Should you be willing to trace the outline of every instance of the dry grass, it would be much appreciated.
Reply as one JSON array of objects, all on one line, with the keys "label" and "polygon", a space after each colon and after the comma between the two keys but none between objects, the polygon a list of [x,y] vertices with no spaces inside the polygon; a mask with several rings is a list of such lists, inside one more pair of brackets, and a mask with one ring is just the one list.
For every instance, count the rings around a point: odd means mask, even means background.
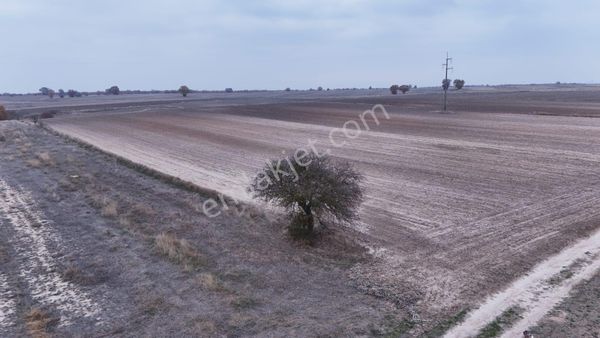
[{"label": "dry grass", "polygon": [[25,321],[27,329],[30,335],[35,338],[41,338],[50,337],[48,332],[50,327],[57,322],[57,319],[52,317],[45,311],[38,308],[32,308],[25,317]]},{"label": "dry grass", "polygon": [[105,217],[109,217],[113,218],[119,216],[118,210],[118,206],[117,202],[105,196],[98,194],[94,194],[90,196],[92,203],[90,204],[96,208],[100,209],[101,215]]},{"label": "dry grass", "polygon": [[139,302],[139,307],[142,313],[149,316],[154,316],[158,314],[167,310],[171,305],[166,301],[164,297],[160,296],[149,296],[147,297],[143,297]]},{"label": "dry grass", "polygon": [[101,215],[105,217],[109,217],[113,218],[118,216],[118,211],[116,202],[112,200],[107,200],[103,207],[101,209]]},{"label": "dry grass", "polygon": [[42,166],[42,162],[40,160],[36,159],[30,159],[26,161],[27,165],[34,168],[40,168]]},{"label": "dry grass", "polygon": [[179,239],[172,234],[166,233],[162,233],[154,237],[154,242],[156,248],[160,254],[168,258],[172,261],[184,266],[187,271],[192,270],[197,267],[204,264],[204,260],[198,252],[184,239]]},{"label": "dry grass", "polygon": [[203,273],[198,277],[198,281],[200,285],[203,289],[212,291],[221,292],[227,291],[227,289],[226,288],[218,278],[218,277],[211,273]]},{"label": "dry grass", "polygon": [[[55,163],[51,156],[48,152],[44,152],[36,154],[35,158],[30,159],[26,160],[27,165],[34,168],[39,168],[43,166],[51,166],[55,165]],[[26,145],[24,145],[19,149],[21,153],[27,153],[29,150],[30,146]]]},{"label": "dry grass", "polygon": [[44,152],[36,154],[37,158],[45,165],[54,165],[54,162],[51,156],[48,152]]}]

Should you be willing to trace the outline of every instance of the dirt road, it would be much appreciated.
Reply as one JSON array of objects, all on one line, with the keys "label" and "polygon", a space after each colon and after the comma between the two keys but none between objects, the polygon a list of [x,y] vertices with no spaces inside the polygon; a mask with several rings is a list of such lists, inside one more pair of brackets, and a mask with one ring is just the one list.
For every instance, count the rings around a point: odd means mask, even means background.
[{"label": "dirt road", "polygon": [[515,308],[522,309],[521,319],[509,326],[502,336],[507,338],[520,336],[525,330],[529,330],[533,327],[560,302],[567,297],[574,286],[594,276],[600,269],[600,231],[595,234],[567,248],[557,255],[551,257],[538,265],[531,271],[511,284],[506,290],[494,295],[483,303],[479,308],[468,315],[464,322],[446,334],[446,338],[474,336],[488,324],[492,322],[508,309]]}]

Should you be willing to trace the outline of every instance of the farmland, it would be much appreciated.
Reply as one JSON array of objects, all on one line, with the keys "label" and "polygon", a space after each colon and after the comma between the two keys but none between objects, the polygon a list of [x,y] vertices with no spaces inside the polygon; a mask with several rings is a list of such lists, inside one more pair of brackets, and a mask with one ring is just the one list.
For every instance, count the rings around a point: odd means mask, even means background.
[{"label": "farmland", "polygon": [[[439,113],[439,96],[428,89],[396,97],[381,91],[344,91],[329,93],[260,93],[194,96],[187,100],[164,97],[128,101],[126,97],[114,102],[90,97],[85,104],[60,105],[53,101],[8,102],[8,108],[19,110],[23,116],[51,108],[59,111],[57,117],[43,121],[48,129],[156,171],[188,181],[209,191],[220,192],[265,214],[257,219],[223,210],[215,217],[201,221],[212,226],[253,222],[257,227],[282,223],[280,211],[253,202],[247,190],[249,180],[268,159],[291,155],[300,148],[329,153],[335,158],[353,163],[365,176],[366,199],[360,211],[361,221],[347,227],[344,239],[369,250],[366,260],[353,258],[348,267],[340,270],[340,289],[362,304],[371,303],[372,321],[381,321],[384,313],[402,316],[388,309],[389,304],[435,324],[462,310],[476,308],[486,297],[509,287],[549,257],[556,257],[557,264],[566,264],[581,255],[592,268],[597,258],[583,255],[597,249],[595,242],[560,260],[560,252],[597,231],[600,225],[600,169],[600,91],[594,87],[557,89],[508,87],[498,89],[476,88],[455,94],[451,113]],[[552,264],[530,283],[542,282],[553,270]],[[137,198],[154,198],[153,188],[146,187]],[[293,245],[282,241],[276,249],[279,256]],[[150,225],[140,232],[149,237],[159,230]],[[258,331],[239,332],[269,333],[268,323],[260,323]],[[360,114],[380,104],[386,111],[374,109],[372,116]],[[433,324],[422,324],[415,332],[430,330]],[[211,236],[224,237],[218,228],[211,228]],[[192,228],[188,235],[192,244],[197,235]],[[253,243],[250,250],[265,253]],[[177,201],[177,193],[169,190],[170,197]],[[123,188],[121,195],[137,191]],[[48,140],[59,137],[44,133]],[[329,265],[333,259],[315,264]],[[355,127],[345,134],[344,126]],[[361,252],[352,245],[346,250]],[[356,314],[344,314],[347,321]],[[302,276],[304,270],[292,272]],[[12,175],[5,169],[2,175]]]}]

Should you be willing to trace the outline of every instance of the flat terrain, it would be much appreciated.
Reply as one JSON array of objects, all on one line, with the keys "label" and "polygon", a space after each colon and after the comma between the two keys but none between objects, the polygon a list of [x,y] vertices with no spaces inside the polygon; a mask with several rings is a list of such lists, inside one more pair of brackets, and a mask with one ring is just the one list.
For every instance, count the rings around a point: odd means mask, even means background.
[{"label": "flat terrain", "polygon": [[29,124],[12,121],[0,123],[0,133],[7,141],[0,141],[0,326],[1,337],[44,336],[68,337],[99,336],[205,337],[210,336],[357,336],[384,335],[407,316],[391,302],[358,292],[347,275],[350,267],[368,258],[349,233],[331,233],[311,247],[291,242],[282,230],[281,220],[267,216],[259,210],[250,209],[242,217],[233,209],[214,220],[206,217],[197,209],[209,195],[186,191],[123,166],[110,157],[81,147]]},{"label": "flat terrain", "polygon": [[[412,313],[411,336],[427,330],[460,311],[477,307],[486,296],[504,289],[530,271],[539,263],[600,229],[600,179],[600,89],[592,87],[532,88],[525,87],[473,88],[459,93],[451,92],[451,113],[438,113],[440,95],[428,89],[394,97],[381,90],[289,93],[237,93],[232,96],[195,94],[186,100],[160,97],[146,102],[121,98],[99,103],[92,97],[90,103],[53,108],[62,112],[56,118],[43,121],[49,128],[140,164],[246,202],[251,201],[246,189],[249,180],[268,159],[293,154],[296,149],[312,146],[339,159],[352,162],[365,176],[366,200],[361,210],[361,221],[348,230],[354,241],[370,249],[371,257],[366,260],[356,260],[340,273],[342,285],[352,285],[356,297],[369,295],[394,303],[398,309]],[[7,100],[7,107],[22,116],[48,109],[45,101],[13,103]],[[368,114],[363,121],[358,115],[378,104],[384,105],[389,117],[376,109],[377,122]],[[209,220],[214,223],[231,222],[226,214]],[[277,210],[266,210],[268,217],[279,217]],[[381,322],[385,311],[373,310]],[[350,138],[343,134],[341,128],[349,126]],[[151,188],[141,195],[154,195]]]}]

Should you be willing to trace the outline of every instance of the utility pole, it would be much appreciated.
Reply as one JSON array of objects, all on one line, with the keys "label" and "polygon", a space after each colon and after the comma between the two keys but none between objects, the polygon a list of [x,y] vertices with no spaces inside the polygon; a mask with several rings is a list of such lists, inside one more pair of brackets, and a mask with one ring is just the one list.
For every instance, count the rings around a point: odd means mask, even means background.
[{"label": "utility pole", "polygon": [[445,68],[445,76],[443,86],[444,94],[443,111],[447,111],[447,91],[449,87],[448,72],[448,70],[453,70],[453,68],[449,67],[452,60],[449,56],[447,51],[445,62],[443,65]]}]

